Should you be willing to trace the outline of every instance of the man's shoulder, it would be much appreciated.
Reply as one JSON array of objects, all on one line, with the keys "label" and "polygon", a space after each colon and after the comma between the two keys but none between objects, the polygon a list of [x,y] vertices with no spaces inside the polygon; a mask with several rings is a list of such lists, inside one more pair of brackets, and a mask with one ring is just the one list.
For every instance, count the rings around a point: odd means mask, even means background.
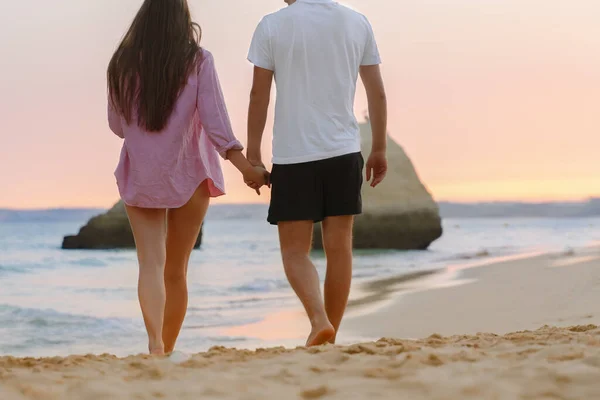
[{"label": "man's shoulder", "polygon": [[[262,20],[265,23],[269,25],[284,24],[289,21],[290,18],[303,18],[305,15],[302,8],[300,7],[287,6],[279,10],[264,16]],[[369,25],[369,19],[363,14],[349,6],[335,2],[336,5],[339,12],[345,14],[346,17],[354,20],[358,23]]]},{"label": "man's shoulder", "polygon": [[269,23],[276,23],[288,17],[294,13],[294,8],[290,6],[279,9],[279,10],[272,13],[268,14],[263,17],[263,21],[265,21]]},{"label": "man's shoulder", "polygon": [[368,23],[368,18],[363,14],[357,10],[347,5],[337,3],[340,10],[345,13],[348,17],[356,19],[357,21],[366,22]]}]

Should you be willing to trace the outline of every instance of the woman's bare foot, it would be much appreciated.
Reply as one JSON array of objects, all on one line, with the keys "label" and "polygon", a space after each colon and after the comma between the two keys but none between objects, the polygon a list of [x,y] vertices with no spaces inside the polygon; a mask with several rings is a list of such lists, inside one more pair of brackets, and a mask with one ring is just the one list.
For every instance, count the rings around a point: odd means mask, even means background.
[{"label": "woman's bare foot", "polygon": [[332,340],[336,334],[334,327],[328,322],[327,323],[319,326],[314,327],[307,341],[306,345],[307,347],[318,346],[325,344]]},{"label": "woman's bare foot", "polygon": [[163,347],[149,347],[149,353],[150,355],[161,356],[165,356],[165,352]]},{"label": "woman's bare foot", "polygon": [[150,355],[155,356],[161,356],[159,357],[165,356],[165,353],[163,349],[152,349],[149,351]]},{"label": "woman's bare foot", "polygon": [[149,346],[149,351],[150,355],[159,356],[165,356],[165,352],[164,345],[161,341],[156,343],[150,343]]}]

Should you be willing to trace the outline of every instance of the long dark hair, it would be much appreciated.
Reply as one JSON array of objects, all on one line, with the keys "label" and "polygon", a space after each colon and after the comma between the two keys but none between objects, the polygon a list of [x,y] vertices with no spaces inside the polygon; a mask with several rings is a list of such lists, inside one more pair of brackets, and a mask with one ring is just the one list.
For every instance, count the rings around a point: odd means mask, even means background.
[{"label": "long dark hair", "polygon": [[134,107],[137,111],[137,124],[148,131],[159,132],[166,126],[181,90],[184,86],[200,52],[201,27],[192,21],[187,0],[145,0],[110,62],[107,74],[108,88],[113,107],[124,117],[128,124],[132,123]]}]

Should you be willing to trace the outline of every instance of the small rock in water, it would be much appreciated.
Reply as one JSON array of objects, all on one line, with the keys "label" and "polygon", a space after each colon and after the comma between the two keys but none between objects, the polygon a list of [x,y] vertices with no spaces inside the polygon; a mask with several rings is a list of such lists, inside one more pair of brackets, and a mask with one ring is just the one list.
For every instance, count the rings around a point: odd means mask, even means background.
[{"label": "small rock in water", "polygon": [[476,255],[476,257],[487,257],[491,255],[491,253],[487,250],[486,249],[479,251]]}]

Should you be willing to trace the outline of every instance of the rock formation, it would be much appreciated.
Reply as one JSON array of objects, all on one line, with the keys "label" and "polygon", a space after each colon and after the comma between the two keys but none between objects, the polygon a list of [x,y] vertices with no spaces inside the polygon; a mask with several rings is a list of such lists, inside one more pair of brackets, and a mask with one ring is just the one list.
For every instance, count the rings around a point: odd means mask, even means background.
[{"label": "rock formation", "polygon": [[[383,249],[414,250],[427,249],[431,243],[441,237],[442,229],[438,206],[426,188],[421,182],[412,163],[403,150],[398,144],[388,137],[388,173],[386,179],[376,188],[372,188],[365,182],[362,192],[363,202],[363,215],[357,216],[354,230],[354,247],[358,249]],[[365,158],[365,163],[371,148],[372,136],[370,123],[363,123],[361,127],[362,146]],[[321,224],[316,224],[314,246],[318,249],[322,248]]]},{"label": "rock formation", "polygon": [[[66,236],[63,241],[62,249],[93,249],[97,250],[135,248],[135,244],[133,236],[125,210],[123,202],[118,202],[115,206],[105,213],[92,218],[80,231],[76,236]],[[196,248],[200,247],[202,236],[201,231],[196,244]]]}]

